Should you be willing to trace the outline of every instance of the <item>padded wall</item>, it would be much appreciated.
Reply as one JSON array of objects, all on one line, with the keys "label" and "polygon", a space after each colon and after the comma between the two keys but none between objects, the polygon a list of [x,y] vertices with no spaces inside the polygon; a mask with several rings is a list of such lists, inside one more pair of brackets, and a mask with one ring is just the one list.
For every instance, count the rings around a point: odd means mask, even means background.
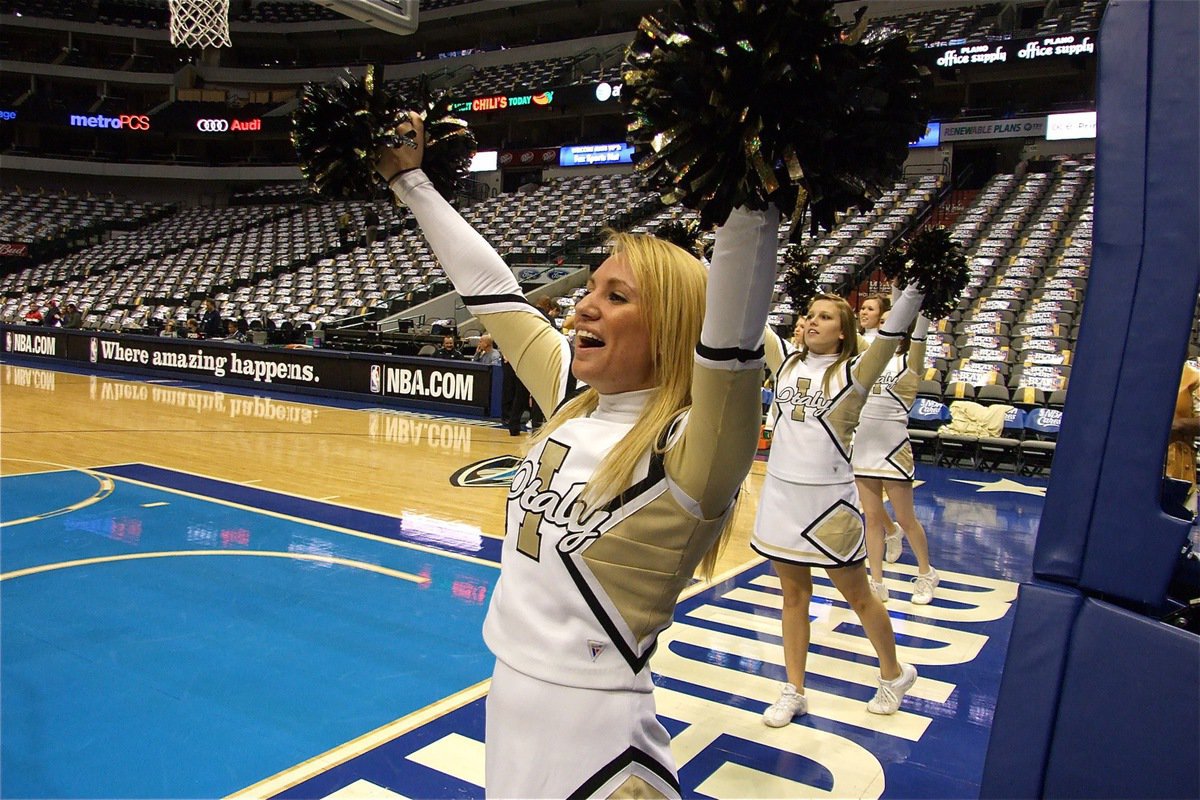
[{"label": "padded wall", "polygon": [[1093,260],[1079,338],[1052,477],[1039,531],[1034,563],[1035,576],[1071,584],[1137,605],[1161,605],[1188,525],[1164,513],[1160,504],[1165,446],[1200,281],[1200,232],[1197,101],[1200,96],[1200,2],[1113,0],[1106,11],[1098,44],[1099,56],[1097,171]]},{"label": "padded wall", "polygon": [[1040,797],[1059,707],[1059,700],[1073,626],[1084,599],[1076,589],[1046,585],[1023,584],[1019,591],[1014,626],[1009,642],[1005,669],[998,696],[981,786],[981,800],[1003,800]]},{"label": "padded wall", "polygon": [[1200,729],[1200,645],[1195,635],[1091,598],[1081,608],[1068,651],[1057,720],[1043,784],[1043,796],[1056,798],[1200,798],[1200,753],[1197,749],[1197,734]]}]

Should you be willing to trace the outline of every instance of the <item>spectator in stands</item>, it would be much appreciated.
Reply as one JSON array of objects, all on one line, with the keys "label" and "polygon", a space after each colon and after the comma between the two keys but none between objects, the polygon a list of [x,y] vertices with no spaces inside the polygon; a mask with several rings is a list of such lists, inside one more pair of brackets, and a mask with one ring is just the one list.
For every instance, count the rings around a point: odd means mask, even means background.
[{"label": "spectator in stands", "polygon": [[369,247],[377,240],[380,221],[378,214],[373,206],[368,206],[364,216],[365,236],[366,245]]},{"label": "spectator in stands", "polygon": [[228,341],[244,343],[248,341],[248,337],[239,330],[239,326],[236,320],[231,319],[226,322],[226,340]]},{"label": "spectator in stands", "polygon": [[501,402],[502,422],[506,427],[509,423],[518,381],[512,365],[502,351],[502,397]]},{"label": "spectator in stands", "polygon": [[447,334],[443,336],[442,343],[430,356],[437,358],[459,360],[463,357],[457,346],[456,340],[453,335]]},{"label": "spectator in stands", "polygon": [[344,210],[337,216],[337,231],[340,244],[344,247],[348,245],[350,241],[351,231],[351,223],[352,219],[349,211]]},{"label": "spectator in stands", "polygon": [[179,338],[181,334],[178,329],[176,321],[172,318],[168,318],[164,322],[163,326],[159,333],[159,337]]},{"label": "spectator in stands", "polygon": [[472,361],[489,365],[500,365],[502,360],[499,351],[494,347],[492,335],[485,333],[480,336]]},{"label": "spectator in stands", "polygon": [[61,321],[61,313],[56,300],[51,299],[49,302],[43,317],[42,325],[52,327],[60,325]]},{"label": "spectator in stands", "polygon": [[[384,152],[376,166],[399,200],[409,207],[442,267],[500,344],[543,406],[559,409],[519,467],[509,497],[501,573],[484,625],[484,638],[497,658],[487,700],[485,786],[488,797],[681,796],[668,732],[656,716],[649,656],[697,567],[710,576],[757,442],[763,330],[775,278],[779,212],[737,209],[717,234],[716,255],[710,273],[688,252],[652,236],[617,233],[577,307],[577,346],[574,360],[565,338],[523,298],[513,272],[479,234],[440,195],[420,168],[425,140],[421,118],[409,114],[409,144]],[[592,386],[568,401],[571,374]]]},{"label": "spectator in stands", "polygon": [[[531,395],[528,388],[515,372],[512,375],[513,391],[511,404],[508,408],[508,424],[510,436],[519,436],[524,431],[524,416],[528,412],[530,428],[534,433],[538,432],[545,421],[545,416],[543,411]],[[549,298],[543,297],[534,302],[534,307],[549,321],[557,327],[557,308]]]},{"label": "spectator in stands", "polygon": [[1167,452],[1165,475],[1188,484],[1187,494],[1184,503],[1185,508],[1194,516],[1196,512],[1196,497],[1197,475],[1195,439],[1200,433],[1200,418],[1197,414],[1198,395],[1200,391],[1200,372],[1190,363],[1185,363],[1177,394]]},{"label": "spectator in stands", "polygon": [[200,322],[200,331],[202,338],[221,338],[226,335],[226,327],[223,323],[214,298],[205,298],[204,303],[204,310]]},{"label": "spectator in stands", "polygon": [[199,323],[195,318],[188,318],[185,323],[185,328],[182,335],[182,338],[193,339],[199,339],[204,338],[201,333]]},{"label": "spectator in stands", "polygon": [[24,321],[29,325],[43,325],[43,313],[38,307],[34,306],[27,311],[24,316]]},{"label": "spectator in stands", "polygon": [[557,304],[550,298],[546,297],[542,297],[535,302],[535,306],[541,311],[544,316],[554,324],[556,328],[561,328],[562,321],[560,317],[560,310]]},{"label": "spectator in stands", "polygon": [[71,301],[66,304],[64,315],[63,313],[61,324],[63,328],[72,329],[78,329],[82,327],[83,320],[83,316],[77,305]]}]

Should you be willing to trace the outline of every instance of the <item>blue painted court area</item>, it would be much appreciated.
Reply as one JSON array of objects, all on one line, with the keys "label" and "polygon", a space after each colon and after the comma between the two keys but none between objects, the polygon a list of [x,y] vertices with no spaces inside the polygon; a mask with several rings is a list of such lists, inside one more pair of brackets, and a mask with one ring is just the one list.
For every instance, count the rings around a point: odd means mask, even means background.
[{"label": "blue painted court area", "polygon": [[[821,571],[815,571],[814,626],[808,677],[810,712],[779,731],[765,728],[759,719],[785,677],[781,631],[782,592],[769,564],[758,563],[682,601],[653,661],[659,716],[683,753],[678,768],[684,797],[796,797],[977,798],[1013,619],[1016,583],[1030,578],[1032,549],[1047,481],[1041,479],[920,467],[917,513],[928,533],[933,561],[944,575],[934,604],[914,607],[909,601],[916,562],[907,546],[899,563],[884,566],[893,597],[888,606],[903,658],[917,665],[922,679],[893,718],[870,716],[863,707],[873,692],[877,665],[858,620]],[[482,798],[484,699],[480,697],[274,796],[281,799],[324,798],[344,791],[349,796]]]},{"label": "blue painted court area", "polygon": [[[67,470],[4,478],[0,551],[4,566],[0,581],[0,758],[3,762],[0,792],[4,797],[217,797],[234,792],[488,678],[492,662],[479,634],[497,569],[485,561],[426,546],[437,535],[405,537],[393,518],[364,520],[353,531],[294,517],[292,498],[278,495],[256,507],[225,502],[218,485],[205,497],[108,476]],[[155,470],[143,467],[140,479],[154,479]],[[160,483],[172,485],[172,475],[162,471]]]}]

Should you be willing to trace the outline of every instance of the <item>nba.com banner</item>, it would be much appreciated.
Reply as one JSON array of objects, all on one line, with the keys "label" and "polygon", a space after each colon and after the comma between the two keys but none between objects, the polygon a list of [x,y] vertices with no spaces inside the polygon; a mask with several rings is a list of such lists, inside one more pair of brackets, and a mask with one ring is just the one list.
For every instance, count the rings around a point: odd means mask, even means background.
[{"label": "nba.com banner", "polygon": [[216,384],[257,385],[316,394],[327,394],[395,405],[409,402],[419,407],[447,408],[467,413],[488,415],[493,409],[493,367],[438,359],[392,357],[332,351],[267,348],[219,341],[195,341],[155,337],[88,333],[41,327],[0,325],[0,352],[20,357],[49,358],[90,364],[100,368],[141,373],[161,377],[190,378]]}]

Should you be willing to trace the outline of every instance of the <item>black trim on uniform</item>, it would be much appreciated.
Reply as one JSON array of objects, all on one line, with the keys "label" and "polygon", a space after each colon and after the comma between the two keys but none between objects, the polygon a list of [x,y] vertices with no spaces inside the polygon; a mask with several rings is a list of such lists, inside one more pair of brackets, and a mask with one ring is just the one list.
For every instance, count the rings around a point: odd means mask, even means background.
[{"label": "black trim on uniform", "polygon": [[912,484],[915,477],[915,457],[909,455],[914,461],[914,469],[910,472],[904,469],[900,464],[893,460],[893,456],[902,451],[907,447],[911,450],[911,442],[908,437],[906,429],[906,434],[903,441],[890,451],[885,457],[885,461],[893,466],[901,475],[905,476],[905,479],[889,478],[892,480],[900,481],[902,480]]},{"label": "black trim on uniform", "polygon": [[886,331],[879,329],[876,336],[881,336],[885,338],[889,338],[902,339],[905,335],[905,331],[897,332],[892,332]]},{"label": "black trim on uniform", "polygon": [[592,797],[602,786],[631,764],[639,764],[670,785],[678,793],[682,793],[678,780],[667,767],[639,748],[631,746],[595,773],[569,795],[569,800],[573,800]]},{"label": "black trim on uniform", "polygon": [[819,567],[825,569],[839,569],[845,567],[853,566],[866,561],[866,556],[843,563],[831,565],[815,562],[808,562],[784,558],[776,554],[766,552],[754,545],[752,540],[749,545],[753,551],[769,560],[800,566],[809,567]]},{"label": "black trim on uniform", "polygon": [[831,398],[827,407],[824,411],[814,414],[821,425],[825,430],[838,451],[842,456],[846,463],[850,464],[852,455],[851,450],[844,448],[838,437],[837,433],[826,423],[825,419],[828,413],[836,408],[846,394],[854,391],[853,377],[851,373],[853,361],[846,361],[846,385]]},{"label": "black trim on uniform", "polygon": [[461,299],[465,305],[474,306],[485,305],[499,303],[520,303],[532,307],[527,298],[521,294],[497,294],[495,295],[461,295]]},{"label": "black trim on uniform", "polygon": [[750,350],[736,347],[720,348],[713,348],[699,342],[696,347],[696,353],[703,358],[713,361],[733,361],[746,362],[763,359],[765,354],[765,345],[759,345],[755,350]]},{"label": "black trim on uniform", "polygon": [[603,510],[609,513],[614,513],[623,506],[633,501],[653,486],[665,479],[665,453],[651,452],[649,461],[648,470],[646,477],[632,485],[607,504]]},{"label": "black trim on uniform", "polygon": [[[834,514],[841,505],[847,508],[862,522],[863,534],[865,538],[865,522],[863,518],[863,514],[856,506],[844,499],[839,499],[826,510],[801,532],[801,537],[808,541],[819,551],[838,564],[843,566],[853,563],[856,559],[845,560],[830,551],[817,539],[811,537],[809,533]],[[858,548],[854,548],[857,554]]]},{"label": "black trim on uniform", "polygon": [[639,657],[626,642],[618,629],[590,587],[570,554],[557,551],[577,588],[592,612],[635,675],[644,668],[656,648],[657,640]]}]

